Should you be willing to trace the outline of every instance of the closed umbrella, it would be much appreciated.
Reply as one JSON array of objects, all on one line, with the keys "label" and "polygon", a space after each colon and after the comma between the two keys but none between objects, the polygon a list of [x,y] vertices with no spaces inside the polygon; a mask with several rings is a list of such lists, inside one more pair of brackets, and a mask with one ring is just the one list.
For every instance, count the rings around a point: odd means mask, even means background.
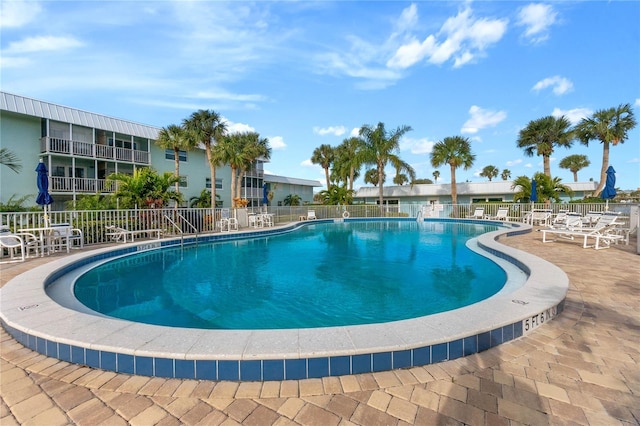
[{"label": "closed umbrella", "polygon": [[533,179],[531,183],[531,190],[530,199],[532,203],[534,203],[538,201],[537,190],[537,183],[535,179]]},{"label": "closed umbrella", "polygon": [[39,191],[36,200],[36,204],[44,206],[44,222],[45,226],[48,226],[47,206],[53,203],[53,199],[48,191],[49,186],[48,175],[48,170],[41,158],[35,170],[37,173],[37,185]]},{"label": "closed umbrella", "polygon": [[606,199],[606,205],[605,210],[608,210],[608,206],[609,200],[615,198],[616,194],[615,185],[616,180],[615,171],[613,167],[609,166],[606,172],[606,179],[605,186],[601,194],[601,198]]},{"label": "closed umbrella", "polygon": [[268,193],[267,184],[265,183],[263,183],[263,197],[262,202],[264,205],[268,205]]}]

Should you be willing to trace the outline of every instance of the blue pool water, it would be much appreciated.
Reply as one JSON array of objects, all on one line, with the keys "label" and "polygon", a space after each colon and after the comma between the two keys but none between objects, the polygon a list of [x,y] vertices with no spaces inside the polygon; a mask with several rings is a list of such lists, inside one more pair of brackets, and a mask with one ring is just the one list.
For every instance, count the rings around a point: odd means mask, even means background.
[{"label": "blue pool water", "polygon": [[386,322],[423,316],[454,309],[480,301],[498,292],[506,282],[506,273],[492,261],[467,249],[466,240],[496,229],[496,225],[452,222],[366,221],[338,223],[317,223],[285,234],[186,247],[150,251],[110,261],[87,272],[78,279],[74,288],[75,296],[89,308],[107,315],[128,320],[158,325],[210,329],[273,329],[323,327]]}]

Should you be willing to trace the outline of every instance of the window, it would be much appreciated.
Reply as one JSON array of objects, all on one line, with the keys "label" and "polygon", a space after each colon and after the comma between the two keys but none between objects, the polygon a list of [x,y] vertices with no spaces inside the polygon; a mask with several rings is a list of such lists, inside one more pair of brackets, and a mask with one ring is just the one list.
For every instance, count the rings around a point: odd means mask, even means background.
[{"label": "window", "polygon": [[[223,179],[219,178],[216,178],[216,190],[223,190]],[[211,189],[211,180],[210,178],[206,178],[206,182],[205,185],[207,189]]]},{"label": "window", "polygon": [[[175,160],[175,155],[174,150],[170,149],[166,149],[165,152],[165,159],[170,160]],[[179,161],[186,162],[187,160],[187,152],[180,149],[179,154]]]},{"label": "window", "polygon": [[186,176],[181,176],[183,175],[179,176],[180,181],[179,182],[179,186],[183,188],[189,187],[188,186],[188,177]]}]

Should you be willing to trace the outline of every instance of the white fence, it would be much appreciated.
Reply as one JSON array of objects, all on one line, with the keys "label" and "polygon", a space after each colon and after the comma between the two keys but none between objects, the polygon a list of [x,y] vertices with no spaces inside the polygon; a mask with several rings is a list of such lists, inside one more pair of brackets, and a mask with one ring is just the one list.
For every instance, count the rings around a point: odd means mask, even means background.
[{"label": "white fence", "polygon": [[[174,208],[160,209],[107,210],[85,211],[58,211],[48,212],[48,224],[57,224],[66,223],[82,230],[87,245],[104,243],[108,240],[105,227],[109,225],[115,225],[129,230],[162,229],[164,234],[168,236],[219,232],[219,221],[222,216],[222,209]],[[606,207],[604,203],[592,204],[552,204],[547,206],[543,204],[484,203],[461,205],[435,205],[403,204],[386,206],[370,205],[346,205],[330,206],[320,205],[268,207],[267,212],[272,214],[276,225],[302,220],[308,216],[309,210],[313,210],[318,219],[393,217],[425,217],[424,211],[429,211],[428,217],[441,218],[465,218],[472,215],[476,208],[483,207],[485,216],[495,216],[499,207],[509,207],[509,221],[521,221],[525,214],[533,208],[548,208],[556,215],[561,209],[577,212],[583,215],[590,211],[604,211]],[[34,212],[10,212],[0,213],[0,225],[7,225],[13,230],[46,226],[43,211]],[[231,209],[230,214],[238,218],[242,228],[248,226],[247,215],[260,209],[247,209]],[[632,204],[608,204],[608,210],[621,212],[622,220],[628,220]]]}]

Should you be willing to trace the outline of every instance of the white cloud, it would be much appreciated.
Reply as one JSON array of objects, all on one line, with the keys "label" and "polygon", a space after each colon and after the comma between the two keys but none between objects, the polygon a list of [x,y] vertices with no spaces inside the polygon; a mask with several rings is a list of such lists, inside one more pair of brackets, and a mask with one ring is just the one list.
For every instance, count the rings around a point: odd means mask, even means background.
[{"label": "white cloud", "polygon": [[225,119],[227,122],[227,132],[231,134],[233,133],[254,132],[255,128],[247,124],[241,123],[235,123]]},{"label": "white cloud", "polygon": [[276,136],[272,137],[269,137],[269,143],[270,147],[274,150],[282,150],[286,149],[287,146],[284,140],[281,136]]},{"label": "white cloud", "polygon": [[19,41],[9,43],[8,48],[2,53],[4,54],[25,53],[47,51],[56,51],[70,49],[83,46],[82,42],[72,37],[54,36],[38,36],[36,37],[29,37]]},{"label": "white cloud", "polygon": [[573,83],[569,79],[559,76],[552,76],[554,77],[549,77],[537,82],[532,89],[534,91],[539,91],[549,87],[552,87],[553,94],[560,95],[564,94],[573,90]]},{"label": "white cloud", "polygon": [[429,154],[432,150],[435,143],[434,141],[431,141],[426,138],[414,139],[407,137],[403,137],[400,142],[400,151],[409,151],[413,154],[419,155],[424,154]]},{"label": "white cloud", "polygon": [[349,137],[359,137],[360,135],[359,133],[361,128],[359,127],[357,127],[352,129],[349,135]]},{"label": "white cloud", "polygon": [[522,163],[522,161],[521,159],[517,159],[517,160],[508,161],[506,162],[506,166],[511,167],[516,166]]},{"label": "white cloud", "polygon": [[640,162],[640,158],[638,157],[634,157],[636,158],[632,158],[627,161],[627,163],[638,163]]},{"label": "white cloud", "polygon": [[0,68],[4,69],[7,68],[23,68],[30,65],[32,62],[30,59],[21,57],[9,57],[0,55]]},{"label": "white cloud", "polygon": [[546,40],[549,36],[549,30],[551,26],[557,22],[557,13],[550,4],[533,4],[533,3],[521,8],[518,14],[518,18],[517,25],[526,27],[525,28],[523,36],[531,42],[534,43],[539,43]]},{"label": "white cloud", "polygon": [[551,115],[555,117],[560,117],[564,115],[573,125],[577,124],[581,119],[589,117],[593,114],[593,110],[586,108],[578,108],[567,110],[562,110],[558,108],[554,108],[554,109]]},{"label": "white cloud", "polygon": [[477,18],[473,16],[471,8],[467,7],[455,16],[447,19],[436,35],[430,34],[421,42],[414,36],[405,43],[397,48],[394,55],[387,62],[387,66],[391,68],[407,68],[425,59],[434,64],[441,64],[453,58],[455,68],[460,67],[465,64],[471,62],[478,57],[484,56],[486,50],[501,39],[507,30],[508,20],[500,19]]},{"label": "white cloud", "polygon": [[327,135],[331,135],[340,136],[346,133],[346,128],[343,126],[330,126],[325,128],[321,128],[316,126],[317,127],[313,127],[313,132],[322,136]]},{"label": "white cloud", "polygon": [[461,132],[473,134],[486,127],[493,127],[507,118],[507,114],[503,111],[496,111],[486,110],[478,106],[474,105],[469,110],[470,117],[463,125]]},{"label": "white cloud", "polygon": [[640,106],[640,98],[637,98],[635,101],[634,106]]},{"label": "white cloud", "polygon": [[23,26],[34,20],[41,11],[42,9],[39,2],[19,0],[17,1],[3,1],[0,10],[0,28],[18,28]]},{"label": "white cloud", "polygon": [[310,159],[306,159],[300,163],[301,166],[306,167],[320,167],[316,165],[317,164],[312,163]]},{"label": "white cloud", "polygon": [[523,166],[526,168],[533,168],[533,165],[530,163],[528,163]]}]

